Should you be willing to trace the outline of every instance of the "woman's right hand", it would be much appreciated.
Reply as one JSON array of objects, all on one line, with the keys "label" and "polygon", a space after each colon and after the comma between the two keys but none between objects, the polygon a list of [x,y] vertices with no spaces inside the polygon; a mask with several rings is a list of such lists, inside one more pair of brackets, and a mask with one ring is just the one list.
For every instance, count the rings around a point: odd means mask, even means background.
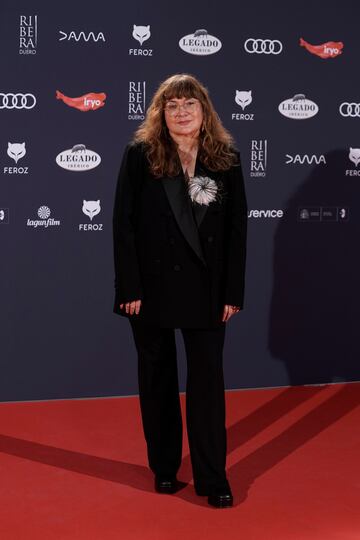
[{"label": "woman's right hand", "polygon": [[141,300],[133,300],[135,301],[128,302],[124,304],[120,304],[120,309],[123,309],[125,305],[126,314],[127,313],[128,313],[132,315],[135,313],[136,315],[139,314],[140,309],[141,305]]}]

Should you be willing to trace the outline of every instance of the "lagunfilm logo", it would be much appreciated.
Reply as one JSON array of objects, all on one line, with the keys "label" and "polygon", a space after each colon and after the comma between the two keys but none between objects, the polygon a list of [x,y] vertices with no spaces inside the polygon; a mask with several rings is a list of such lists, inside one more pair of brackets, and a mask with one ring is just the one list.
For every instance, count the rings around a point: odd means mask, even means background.
[{"label": "lagunfilm logo", "polygon": [[103,223],[93,223],[93,219],[101,212],[100,200],[83,200],[82,208],[82,212],[89,217],[90,223],[79,223],[79,231],[103,231]]},{"label": "lagunfilm logo", "polygon": [[149,39],[151,35],[150,26],[151,25],[143,26],[133,24],[132,36],[135,40],[139,42],[141,48],[129,48],[129,55],[136,56],[153,56],[153,49],[143,48],[143,43]]},{"label": "lagunfilm logo", "polygon": [[60,226],[60,220],[57,220],[51,217],[51,211],[49,207],[45,205],[43,205],[38,208],[37,214],[39,218],[34,220],[32,219],[27,219],[27,226],[35,228],[42,227],[46,228]]},{"label": "lagunfilm logo", "polygon": [[297,120],[306,119],[310,118],[314,116],[318,113],[319,109],[318,105],[305,97],[305,94],[296,94],[291,98],[287,99],[280,103],[278,109],[281,114],[288,118]]},{"label": "lagunfilm logo", "polygon": [[185,52],[191,54],[200,56],[209,55],[216,53],[221,49],[222,45],[221,41],[217,38],[208,33],[207,29],[197,29],[194,33],[186,35],[179,40],[179,47]]},{"label": "lagunfilm logo", "polygon": [[128,108],[128,120],[144,120],[145,116],[146,85],[145,81],[129,81],[129,88],[128,93],[129,97]]},{"label": "lagunfilm logo", "polygon": [[95,168],[101,163],[101,159],[100,155],[93,151],[86,148],[85,144],[75,144],[71,149],[65,150],[57,155],[56,159],[56,163],[61,167],[67,170],[78,172],[90,170]]},{"label": "lagunfilm logo", "polygon": [[36,54],[37,45],[38,37],[38,26],[37,15],[20,15],[19,36],[19,54]]}]

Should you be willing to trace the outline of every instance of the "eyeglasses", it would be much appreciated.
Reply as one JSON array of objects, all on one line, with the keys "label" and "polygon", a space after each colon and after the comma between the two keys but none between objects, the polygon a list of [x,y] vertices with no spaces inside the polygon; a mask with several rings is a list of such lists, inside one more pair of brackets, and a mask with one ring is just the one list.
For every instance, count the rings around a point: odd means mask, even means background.
[{"label": "eyeglasses", "polygon": [[167,103],[166,104],[164,108],[167,113],[171,116],[174,116],[180,112],[180,108],[184,108],[183,109],[186,113],[190,114],[194,113],[199,103],[199,101],[194,99],[191,99],[186,101],[185,100],[184,104],[179,104],[171,101]]}]

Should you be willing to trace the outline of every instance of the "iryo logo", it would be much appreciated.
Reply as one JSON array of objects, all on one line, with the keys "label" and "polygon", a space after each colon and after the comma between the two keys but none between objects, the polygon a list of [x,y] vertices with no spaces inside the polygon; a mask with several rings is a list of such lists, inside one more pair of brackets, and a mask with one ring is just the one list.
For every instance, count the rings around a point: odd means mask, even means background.
[{"label": "iryo logo", "polygon": [[342,54],[343,44],[342,42],[338,42],[330,41],[320,45],[312,45],[304,40],[305,39],[301,38],[300,39],[299,45],[303,47],[307,50],[312,54],[316,55],[324,59],[330,58],[334,58]]},{"label": "iryo logo", "polygon": [[57,90],[56,93],[56,98],[63,101],[67,105],[71,107],[75,108],[83,112],[86,112],[90,110],[95,110],[101,108],[105,105],[106,95],[105,93],[89,93],[79,97],[75,98],[68,97],[63,94]]}]

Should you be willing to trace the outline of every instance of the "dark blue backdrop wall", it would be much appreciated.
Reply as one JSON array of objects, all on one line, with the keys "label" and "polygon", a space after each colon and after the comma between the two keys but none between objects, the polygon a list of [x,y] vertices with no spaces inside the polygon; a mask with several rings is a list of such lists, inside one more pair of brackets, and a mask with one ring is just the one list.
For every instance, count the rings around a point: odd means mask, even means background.
[{"label": "dark blue backdrop wall", "polygon": [[[349,2],[255,2],[167,2],[139,0],[135,2],[79,2],[3,4],[0,20],[0,140],[1,344],[0,400],[14,400],[137,394],[136,356],[128,321],[113,314],[113,271],[111,225],[114,190],[123,148],[142,118],[153,92],[164,78],[176,72],[191,72],[207,86],[220,117],[236,139],[241,152],[249,206],[249,231],[245,309],[228,322],[224,362],[227,388],[257,387],[360,379],[358,334],[359,292],[359,184],[360,162],[358,61],[360,53],[358,26],[360,8]],[[183,344],[177,335],[182,390],[186,371]]]}]

